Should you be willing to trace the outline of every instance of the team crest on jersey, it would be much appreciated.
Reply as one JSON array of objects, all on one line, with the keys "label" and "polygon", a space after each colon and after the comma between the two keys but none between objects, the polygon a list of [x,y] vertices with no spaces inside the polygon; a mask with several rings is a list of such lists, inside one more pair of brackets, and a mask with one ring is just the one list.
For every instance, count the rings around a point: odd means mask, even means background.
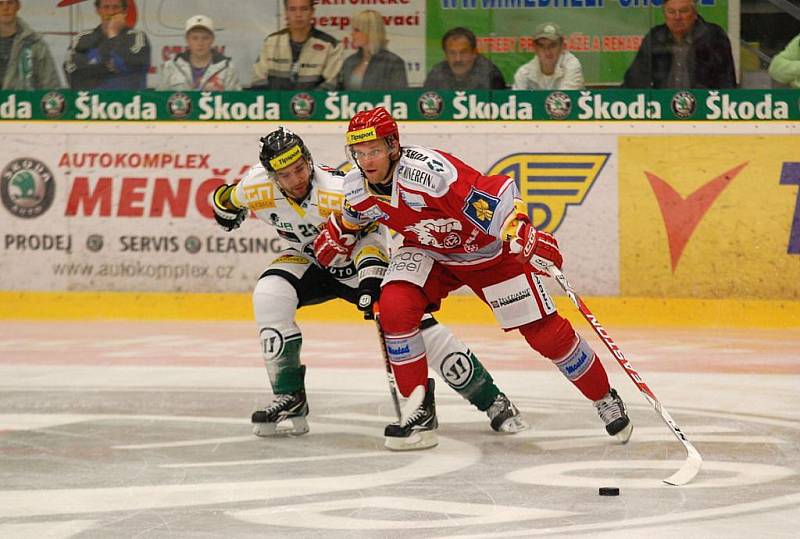
[{"label": "team crest on jersey", "polygon": [[499,198],[492,196],[487,193],[479,191],[473,188],[466,200],[463,210],[464,215],[480,229],[487,234],[488,232],[496,209],[500,202]]},{"label": "team crest on jersey", "polygon": [[438,248],[453,248],[461,245],[461,238],[459,233],[462,229],[462,223],[455,219],[426,219],[405,227],[404,231],[415,233],[420,244],[423,245]]},{"label": "team crest on jersey", "polygon": [[611,155],[607,153],[518,153],[503,158],[490,167],[486,175],[504,175],[513,178],[517,184],[533,226],[554,233],[562,223],[569,206],[582,204]]}]

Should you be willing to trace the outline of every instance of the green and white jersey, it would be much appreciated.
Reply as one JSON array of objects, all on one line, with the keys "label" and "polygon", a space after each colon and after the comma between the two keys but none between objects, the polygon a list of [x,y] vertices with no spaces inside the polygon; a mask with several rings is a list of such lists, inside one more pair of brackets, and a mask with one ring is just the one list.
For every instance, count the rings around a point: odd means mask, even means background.
[{"label": "green and white jersey", "polygon": [[267,173],[262,165],[258,164],[252,167],[238,184],[231,197],[233,205],[253,211],[258,218],[273,227],[284,241],[285,247],[293,247],[301,251],[314,242],[319,230],[333,212],[341,213],[343,197],[343,174],[337,170],[318,165],[314,165],[310,193],[302,203],[298,204],[283,193],[277,183]]},{"label": "green and white jersey", "polygon": [[[291,268],[294,275],[302,274],[301,267],[315,263],[313,251],[313,242],[331,214],[342,213],[344,173],[323,165],[314,165],[310,193],[300,205],[284,194],[275,180],[271,178],[261,164],[254,165],[237,185],[231,196],[232,203],[238,207],[250,209],[262,221],[275,228],[284,243],[284,251],[276,258],[271,267],[279,265],[284,269]],[[388,263],[388,234],[384,225],[367,228],[361,233],[351,258],[337,262],[334,267],[326,268],[331,275],[351,286],[357,286],[358,280],[369,277],[382,277],[384,268]]]}]

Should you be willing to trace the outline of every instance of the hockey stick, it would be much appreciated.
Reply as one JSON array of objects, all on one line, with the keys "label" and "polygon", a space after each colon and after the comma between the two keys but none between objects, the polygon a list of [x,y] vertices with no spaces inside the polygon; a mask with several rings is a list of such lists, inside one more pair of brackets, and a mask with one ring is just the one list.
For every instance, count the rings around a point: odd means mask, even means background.
[{"label": "hockey stick", "polygon": [[399,400],[397,393],[396,384],[394,376],[386,348],[386,344],[385,335],[380,322],[380,317],[379,302],[373,304],[373,316],[376,326],[378,334],[380,346],[384,360],[388,385],[394,407],[399,423],[402,424],[402,418]]},{"label": "hockey stick", "polygon": [[702,464],[702,457],[638,373],[631,365],[615,342],[571,286],[565,275],[555,266],[548,267],[551,274],[578,309],[623,369],[664,422],[683,445],[688,455],[686,460],[679,470],[669,477],[662,481],[667,484],[676,486],[683,485],[691,481],[698,473]]}]

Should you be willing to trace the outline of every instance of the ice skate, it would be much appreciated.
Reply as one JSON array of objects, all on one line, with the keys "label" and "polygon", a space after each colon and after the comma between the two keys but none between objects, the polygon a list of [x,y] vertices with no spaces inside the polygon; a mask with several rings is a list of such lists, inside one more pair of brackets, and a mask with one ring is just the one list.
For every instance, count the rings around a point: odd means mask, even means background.
[{"label": "ice skate", "polygon": [[438,438],[436,432],[438,425],[435,408],[434,389],[435,385],[433,379],[428,378],[427,390],[422,386],[416,387],[407,400],[401,412],[402,424],[394,423],[386,426],[384,433],[385,437],[385,447],[391,450],[398,451],[416,450],[434,447],[438,444]]},{"label": "ice skate", "polygon": [[491,422],[491,427],[494,431],[506,434],[512,434],[530,429],[530,424],[522,418],[518,409],[505,394],[500,392],[486,412]]},{"label": "ice skate", "polygon": [[275,395],[274,400],[263,410],[257,410],[252,414],[253,434],[263,437],[293,435],[301,435],[307,433],[309,429],[306,417],[309,411],[306,395],[304,389],[293,393]]},{"label": "ice skate", "polygon": [[606,425],[606,429],[609,435],[614,436],[623,444],[627,443],[631,436],[633,428],[626,411],[624,404],[616,391],[612,388],[606,396],[599,400],[593,403],[596,408],[599,415]]}]

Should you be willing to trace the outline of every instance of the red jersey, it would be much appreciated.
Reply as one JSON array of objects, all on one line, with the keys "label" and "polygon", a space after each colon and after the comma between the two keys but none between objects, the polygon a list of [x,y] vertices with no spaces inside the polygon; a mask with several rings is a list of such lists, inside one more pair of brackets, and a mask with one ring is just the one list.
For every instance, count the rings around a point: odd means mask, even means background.
[{"label": "red jersey", "polygon": [[516,215],[515,203],[520,197],[514,180],[505,176],[486,176],[453,156],[436,150],[414,146],[402,148],[400,158],[393,172],[391,195],[379,195],[372,190],[358,168],[352,169],[344,179],[345,204],[343,219],[345,227],[353,229],[361,228],[373,221],[381,221],[404,237],[403,245],[424,249],[434,260],[446,265],[476,267],[497,259],[505,249],[502,234],[509,220]]}]

